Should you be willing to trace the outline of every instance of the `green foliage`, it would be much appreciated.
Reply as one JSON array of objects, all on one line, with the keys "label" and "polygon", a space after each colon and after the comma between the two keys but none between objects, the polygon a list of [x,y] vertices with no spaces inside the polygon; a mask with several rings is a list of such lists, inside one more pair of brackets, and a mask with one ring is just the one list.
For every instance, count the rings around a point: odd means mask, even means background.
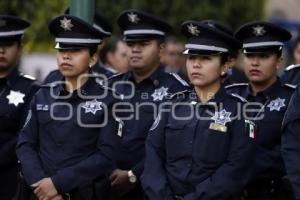
[{"label": "green foliage", "polygon": [[[120,12],[125,9],[132,8],[140,8],[160,16],[170,23],[174,28],[174,34],[180,37],[180,24],[184,21],[190,19],[198,20],[209,19],[216,19],[234,28],[236,28],[243,23],[254,20],[260,20],[264,18],[265,2],[267,0],[96,0],[96,8],[98,12],[102,12],[110,21],[114,28],[114,34],[120,34],[120,31],[116,23],[116,20]],[[48,24],[51,19],[57,15],[61,14],[69,5],[69,0],[49,0],[45,1],[35,0],[14,0],[6,1],[2,0],[0,3],[0,13],[12,13],[31,21],[31,27],[27,29],[25,40],[25,51],[49,51],[53,49],[54,41],[48,31]]]}]

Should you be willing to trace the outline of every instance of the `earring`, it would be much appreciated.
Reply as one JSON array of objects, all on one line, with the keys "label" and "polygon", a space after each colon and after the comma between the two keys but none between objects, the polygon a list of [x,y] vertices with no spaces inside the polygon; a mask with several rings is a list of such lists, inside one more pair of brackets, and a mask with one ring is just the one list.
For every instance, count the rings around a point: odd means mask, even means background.
[{"label": "earring", "polygon": [[223,70],[221,73],[222,76],[226,74],[225,70],[224,72]]}]

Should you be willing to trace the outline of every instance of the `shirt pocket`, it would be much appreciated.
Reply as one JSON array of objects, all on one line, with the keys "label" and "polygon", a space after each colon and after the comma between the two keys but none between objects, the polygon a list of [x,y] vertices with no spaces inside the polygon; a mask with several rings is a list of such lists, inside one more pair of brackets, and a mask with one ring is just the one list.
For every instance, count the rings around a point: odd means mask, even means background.
[{"label": "shirt pocket", "polygon": [[209,166],[212,165],[214,166],[223,163],[227,159],[230,143],[230,136],[228,130],[225,132],[214,130],[208,128],[202,132],[201,137],[196,142],[194,149],[194,153],[197,160]]},{"label": "shirt pocket", "polygon": [[168,161],[176,161],[185,159],[190,153],[191,148],[191,144],[189,142],[189,134],[187,124],[183,124],[183,123],[178,122],[176,123],[168,124],[166,127],[165,134],[166,132],[165,138],[166,156]]}]

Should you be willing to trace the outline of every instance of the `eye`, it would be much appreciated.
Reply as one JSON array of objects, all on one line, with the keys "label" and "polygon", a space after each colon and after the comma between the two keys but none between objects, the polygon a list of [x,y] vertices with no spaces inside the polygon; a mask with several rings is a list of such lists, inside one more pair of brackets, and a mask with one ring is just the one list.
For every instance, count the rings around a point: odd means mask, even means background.
[{"label": "eye", "polygon": [[213,58],[210,56],[202,56],[202,59],[205,60],[211,60]]},{"label": "eye", "polygon": [[189,55],[187,59],[190,60],[195,60],[197,56],[195,55]]}]

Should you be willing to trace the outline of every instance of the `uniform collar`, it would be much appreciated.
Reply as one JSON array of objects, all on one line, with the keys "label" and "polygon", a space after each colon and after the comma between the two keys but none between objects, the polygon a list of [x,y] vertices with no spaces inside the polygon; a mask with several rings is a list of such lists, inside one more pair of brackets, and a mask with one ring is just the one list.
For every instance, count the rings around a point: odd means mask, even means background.
[{"label": "uniform collar", "polygon": [[[65,81],[64,76],[56,86],[54,90],[55,94],[55,95],[58,99],[60,97],[68,99],[69,98],[80,98],[81,96],[82,95],[89,95],[91,92],[92,82],[96,81],[95,80],[95,77],[89,77],[87,81],[79,88],[76,90],[71,94],[66,90],[66,87],[64,81]],[[81,95],[79,95],[80,93]]]},{"label": "uniform collar", "polygon": [[[211,99],[207,101],[208,102],[204,104],[211,105],[209,104],[213,105],[221,103],[227,95],[227,93],[224,87],[222,85],[220,88]],[[201,102],[196,93],[195,89],[192,90],[192,96],[191,94],[192,99],[194,96],[195,98],[198,102]]]},{"label": "uniform collar", "polygon": [[[277,95],[278,95],[278,87],[279,89],[282,85],[279,78],[277,77],[276,81],[269,87],[263,91],[262,92],[258,92],[256,96],[263,96],[267,98],[274,97]],[[246,98],[247,100],[249,96],[253,96],[252,93],[252,89],[250,84],[249,84],[246,91]]]},{"label": "uniform collar", "polygon": [[20,75],[20,72],[18,71],[18,67],[14,67],[10,72],[5,78],[3,78],[5,81],[7,85],[11,87],[12,86],[16,83],[17,80]]},{"label": "uniform collar", "polygon": [[[164,73],[164,68],[162,64],[160,64],[156,70],[148,77],[144,80],[139,83],[142,83],[146,81],[149,81],[149,79],[151,83],[156,87],[158,87],[160,84],[162,77],[162,73]],[[136,83],[134,77],[133,72],[131,71],[129,72],[128,73],[128,80],[130,80],[134,82],[135,83]]]}]

